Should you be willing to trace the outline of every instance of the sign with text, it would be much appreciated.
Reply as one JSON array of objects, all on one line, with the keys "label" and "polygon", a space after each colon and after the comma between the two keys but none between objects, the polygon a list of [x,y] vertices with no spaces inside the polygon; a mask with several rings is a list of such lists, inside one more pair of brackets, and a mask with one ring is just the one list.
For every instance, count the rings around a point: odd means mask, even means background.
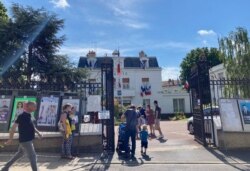
[{"label": "sign with text", "polygon": [[101,111],[101,96],[99,95],[91,95],[87,97],[87,112],[97,112]]},{"label": "sign with text", "polygon": [[105,110],[98,112],[98,119],[102,120],[105,119],[110,119],[110,111],[108,110]]},{"label": "sign with text", "polygon": [[250,99],[240,99],[239,101],[238,99],[239,110],[241,115],[242,123],[243,123],[244,131],[250,131]]},{"label": "sign with text", "polygon": [[51,96],[52,97],[42,97],[41,99],[39,111],[37,123],[37,127],[38,126],[55,127],[57,122],[58,107],[59,103],[59,97],[55,97]]},{"label": "sign with text", "polygon": [[241,119],[238,108],[237,104],[237,100],[235,99],[220,99],[220,112],[221,120],[223,131],[243,131],[241,120]]}]

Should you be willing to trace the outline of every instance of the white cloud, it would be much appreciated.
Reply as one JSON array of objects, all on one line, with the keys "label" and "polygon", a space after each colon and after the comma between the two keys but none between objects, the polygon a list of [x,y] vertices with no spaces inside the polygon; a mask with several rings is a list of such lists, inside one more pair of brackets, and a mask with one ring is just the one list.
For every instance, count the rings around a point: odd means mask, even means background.
[{"label": "white cloud", "polygon": [[202,36],[207,36],[212,35],[212,36],[217,34],[212,30],[199,30],[197,33]]},{"label": "white cloud", "polygon": [[170,41],[168,42],[163,42],[156,44],[158,43],[153,44],[152,47],[152,48],[169,49],[181,49],[186,51],[195,48],[195,46],[191,44],[183,42],[178,42]]},{"label": "white cloud", "polygon": [[208,44],[207,40],[203,40],[202,42],[204,45],[208,45]]},{"label": "white cloud", "polygon": [[68,0],[51,0],[49,1],[55,5],[55,7],[60,8],[66,8],[70,6],[68,2],[66,1]]},{"label": "white cloud", "polygon": [[139,29],[148,28],[148,25],[144,23],[141,23],[137,21],[129,20],[125,20],[123,21],[124,25],[126,25],[128,27],[135,29]]},{"label": "white cloud", "polygon": [[110,8],[114,9],[113,10],[115,15],[118,16],[131,17],[135,17],[138,15],[136,13],[129,10],[123,10],[118,7],[114,6]]},{"label": "white cloud", "polygon": [[[104,48],[95,48],[83,46],[82,47],[78,46],[74,46],[68,47],[64,46],[60,49],[59,53],[61,54],[65,54],[73,58],[77,58],[77,59],[81,56],[86,56],[87,54],[90,50],[94,50],[97,54],[97,56],[104,56],[106,54],[110,54],[114,51],[113,50]],[[82,48],[83,47],[85,48]]]},{"label": "white cloud", "polygon": [[178,67],[163,67],[162,70],[162,81],[165,81],[171,79],[177,80],[175,79],[179,78],[180,72],[180,68]]},{"label": "white cloud", "polygon": [[140,20],[144,17],[141,16],[139,11],[138,8],[141,5],[138,3],[142,3],[142,1],[138,0],[111,0],[107,1],[101,0],[103,4],[105,4],[108,8],[113,14],[114,15],[113,22],[115,24],[120,24],[125,26],[129,28],[136,29],[143,29],[148,28],[148,24]]}]

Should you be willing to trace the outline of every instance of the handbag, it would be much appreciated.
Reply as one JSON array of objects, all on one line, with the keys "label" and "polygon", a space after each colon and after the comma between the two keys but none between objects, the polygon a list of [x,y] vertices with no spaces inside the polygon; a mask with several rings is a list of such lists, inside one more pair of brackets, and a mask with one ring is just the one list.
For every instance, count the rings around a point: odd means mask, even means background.
[{"label": "handbag", "polygon": [[63,125],[61,121],[59,119],[58,126],[59,131],[63,131],[61,132],[65,131]]}]

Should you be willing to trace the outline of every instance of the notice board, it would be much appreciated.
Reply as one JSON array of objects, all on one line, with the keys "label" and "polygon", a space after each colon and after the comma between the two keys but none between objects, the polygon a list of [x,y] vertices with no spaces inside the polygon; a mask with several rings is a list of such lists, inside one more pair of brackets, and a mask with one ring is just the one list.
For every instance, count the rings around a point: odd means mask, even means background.
[{"label": "notice board", "polygon": [[236,99],[220,99],[219,103],[220,105],[220,114],[221,118],[222,126],[223,131],[234,132],[239,132],[243,131],[243,128],[240,115],[239,112],[237,101]]}]

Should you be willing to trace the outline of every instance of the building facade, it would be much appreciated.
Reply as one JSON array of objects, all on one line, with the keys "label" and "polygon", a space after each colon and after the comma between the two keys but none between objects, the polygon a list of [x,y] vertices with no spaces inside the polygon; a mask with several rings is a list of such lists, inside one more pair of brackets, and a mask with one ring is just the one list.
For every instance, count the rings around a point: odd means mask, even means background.
[{"label": "building facade", "polygon": [[80,57],[78,67],[85,68],[89,69],[88,81],[93,82],[101,82],[101,64],[104,59],[108,57],[113,60],[114,68],[114,96],[119,102],[125,106],[132,104],[137,105],[145,105],[149,104],[153,107],[153,101],[158,100],[161,106],[162,94],[162,86],[161,69],[158,64],[157,57],[148,57],[142,50],[137,57],[121,57],[119,51],[115,50],[110,56],[101,57],[97,57],[95,52],[91,51],[84,57]]},{"label": "building facade", "polygon": [[[210,69],[209,70],[209,74],[210,80],[222,80],[226,79],[227,75],[226,77],[226,70],[223,63],[218,65],[217,65],[213,67]],[[219,104],[219,99],[224,96],[224,86],[222,85],[210,85],[210,89],[211,95],[212,103],[214,106],[218,106]]]},{"label": "building facade", "polygon": [[183,113],[187,114],[191,113],[190,95],[189,94],[185,88],[181,85],[179,80],[169,80],[167,81],[163,81],[162,84],[162,106],[161,106],[163,111],[167,114]]}]

